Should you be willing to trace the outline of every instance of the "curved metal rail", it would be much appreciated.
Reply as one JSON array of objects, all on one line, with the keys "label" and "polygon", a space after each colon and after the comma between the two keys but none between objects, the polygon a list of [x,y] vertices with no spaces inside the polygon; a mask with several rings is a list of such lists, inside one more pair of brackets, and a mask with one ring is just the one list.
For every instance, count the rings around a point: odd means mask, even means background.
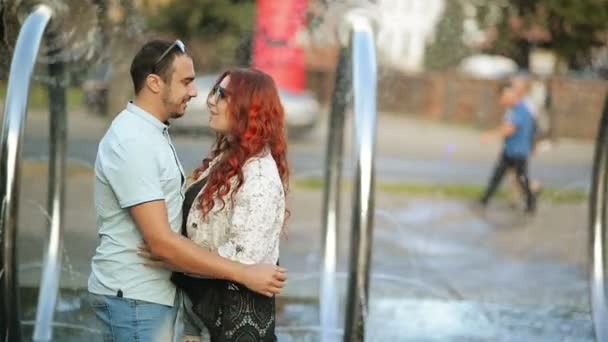
[{"label": "curved metal rail", "polygon": [[608,98],[607,96],[596,142],[590,198],[589,212],[590,222],[590,250],[591,254],[590,287],[592,311],[596,340],[599,342],[608,342],[608,311],[605,279],[606,274],[606,219],[608,181]]},{"label": "curved metal rail", "polygon": [[345,47],[341,51],[334,93],[328,142],[324,193],[323,252],[323,269],[321,281],[321,322],[324,327],[335,324],[337,309],[336,296],[328,295],[335,290],[335,284],[330,280],[335,276],[337,253],[337,230],[339,214],[343,135],[346,109],[352,99],[354,115],[353,142],[355,166],[349,275],[344,341],[363,341],[365,334],[364,330],[369,296],[369,263],[371,251],[374,203],[376,124],[376,62],[374,37],[371,23],[368,17],[357,10],[352,10],[346,17],[340,33]]},{"label": "curved metal rail", "polygon": [[[0,230],[2,234],[2,250],[0,254],[2,269],[0,281],[2,306],[0,313],[0,336],[2,341],[22,341],[17,261],[17,235],[19,207],[19,187],[21,164],[21,148],[27,111],[29,89],[34,66],[43,35],[53,15],[51,8],[45,5],[38,5],[26,19],[19,34],[11,65],[1,138],[0,159],[0,191],[2,198],[2,204],[0,208]],[[33,340],[38,341],[49,341],[52,337],[52,323],[59,283],[62,248],[62,237],[61,224],[64,192],[66,127],[65,122],[65,91],[61,82],[49,85],[50,115],[50,141],[49,190],[48,205],[51,216],[48,245],[44,257],[35,330]],[[60,62],[49,66],[50,77],[63,75],[63,66]],[[47,37],[48,44],[53,46],[57,37],[52,34]]]}]

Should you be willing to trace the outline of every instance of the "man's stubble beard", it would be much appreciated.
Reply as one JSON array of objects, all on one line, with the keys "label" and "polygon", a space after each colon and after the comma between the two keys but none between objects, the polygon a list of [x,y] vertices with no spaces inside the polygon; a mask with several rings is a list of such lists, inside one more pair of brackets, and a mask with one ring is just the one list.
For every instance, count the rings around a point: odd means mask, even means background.
[{"label": "man's stubble beard", "polygon": [[170,118],[173,119],[177,119],[183,117],[185,114],[185,112],[180,113],[174,112],[170,114]]},{"label": "man's stubble beard", "polygon": [[170,99],[170,94],[167,88],[167,91],[163,93],[161,98],[163,105],[167,111],[169,119],[175,119],[180,118],[184,116],[185,112],[180,112],[178,111],[181,106],[183,102],[181,101],[178,103],[173,103]]}]

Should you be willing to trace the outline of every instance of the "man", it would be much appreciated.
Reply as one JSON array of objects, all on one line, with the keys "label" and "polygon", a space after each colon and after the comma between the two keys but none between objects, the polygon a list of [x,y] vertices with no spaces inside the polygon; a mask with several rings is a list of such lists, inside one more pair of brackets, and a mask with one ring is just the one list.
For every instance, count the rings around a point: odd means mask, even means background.
[{"label": "man", "polygon": [[485,143],[495,137],[504,138],[504,143],[502,153],[493,173],[486,191],[481,199],[481,205],[486,206],[500,183],[505,173],[509,169],[514,169],[516,173],[519,184],[526,196],[526,213],[534,213],[536,206],[536,199],[530,188],[528,176],[527,163],[532,147],[532,137],[534,133],[534,120],[527,106],[520,99],[516,90],[509,84],[501,85],[501,93],[500,102],[507,110],[503,123],[496,129],[483,134],[480,142]]},{"label": "man", "polygon": [[[529,95],[530,87],[530,82],[528,78],[524,76],[516,76],[511,79],[511,85],[517,97],[530,113],[533,120],[533,132],[531,136],[531,155],[535,153],[536,147],[536,136],[538,132],[539,109],[535,103]],[[508,172],[509,194],[512,207],[516,207],[523,194],[520,190],[516,172],[512,170]],[[529,183],[530,188],[537,198],[543,187],[542,186],[539,180],[535,179],[530,179]]]},{"label": "man", "polygon": [[197,96],[192,59],[186,54],[184,44],[179,40],[174,42],[152,41],[144,45],[134,58],[130,70],[136,97],[114,120],[99,145],[95,166],[95,201],[100,242],[92,261],[92,272],[89,279],[89,288],[91,303],[105,330],[106,339],[113,341],[171,341],[177,308],[176,289],[170,280],[171,272],[164,268],[145,265],[145,259],[138,252],[138,248],[145,244],[152,254],[160,258],[161,262],[181,271],[239,282],[256,292],[269,296],[279,293],[286,278],[285,269],[272,265],[258,265],[246,266],[223,258],[198,246],[179,234],[182,222],[182,204],[184,196],[184,175],[168,132],[168,120],[183,116],[189,99]]},{"label": "man", "polygon": [[[541,109],[538,102],[530,95],[532,83],[526,76],[516,76],[511,81],[513,88],[516,93],[516,95],[529,111],[532,117],[534,126],[534,130],[531,137],[532,141],[531,146],[531,156],[543,149],[538,146],[546,146],[546,143],[538,143],[537,136],[539,133],[539,123],[541,119]],[[518,187],[518,181],[514,172],[510,172],[511,195],[511,199],[514,205],[520,198],[522,194]],[[537,198],[542,190],[542,183],[537,179],[531,179],[529,181],[531,189]]]}]

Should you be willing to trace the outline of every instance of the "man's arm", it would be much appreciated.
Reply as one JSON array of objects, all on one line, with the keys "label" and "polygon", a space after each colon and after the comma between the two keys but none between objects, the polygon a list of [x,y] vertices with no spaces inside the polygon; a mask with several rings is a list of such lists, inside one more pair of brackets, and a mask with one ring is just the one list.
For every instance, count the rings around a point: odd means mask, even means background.
[{"label": "man's arm", "polygon": [[493,130],[488,131],[483,134],[480,139],[482,143],[486,143],[495,138],[505,138],[510,136],[516,132],[516,126],[512,123],[507,121],[502,123],[499,127]]},{"label": "man's arm", "polygon": [[188,273],[208,275],[215,278],[226,279],[240,283],[254,291],[269,296],[280,293],[286,278],[286,270],[273,265],[254,265],[248,266],[228,260],[197,245],[192,241],[173,232],[170,228],[165,204],[163,200],[157,200],[140,204],[129,208],[130,213],[141,232],[144,240],[153,255],[183,271]]}]

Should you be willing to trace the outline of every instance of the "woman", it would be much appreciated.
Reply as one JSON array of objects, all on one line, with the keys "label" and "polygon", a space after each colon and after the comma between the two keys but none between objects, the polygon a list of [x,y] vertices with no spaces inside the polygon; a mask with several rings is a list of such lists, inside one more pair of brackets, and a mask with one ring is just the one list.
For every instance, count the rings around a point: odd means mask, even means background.
[{"label": "woman", "polygon": [[[192,184],[188,187],[184,203],[184,221],[183,232],[196,243],[223,256],[245,264],[264,263],[277,264],[279,255],[279,238],[284,226],[286,215],[285,199],[288,187],[288,172],[284,118],[284,113],[275,84],[271,77],[261,71],[250,69],[236,69],[225,72],[220,76],[207,99],[210,114],[209,125],[218,135],[211,153],[194,172]],[[173,280],[187,295],[185,302],[185,341],[196,341],[201,328],[207,328],[212,341],[277,341],[274,333],[275,313],[274,298],[259,295],[238,284],[222,280],[194,278],[180,273],[174,273]]]}]

